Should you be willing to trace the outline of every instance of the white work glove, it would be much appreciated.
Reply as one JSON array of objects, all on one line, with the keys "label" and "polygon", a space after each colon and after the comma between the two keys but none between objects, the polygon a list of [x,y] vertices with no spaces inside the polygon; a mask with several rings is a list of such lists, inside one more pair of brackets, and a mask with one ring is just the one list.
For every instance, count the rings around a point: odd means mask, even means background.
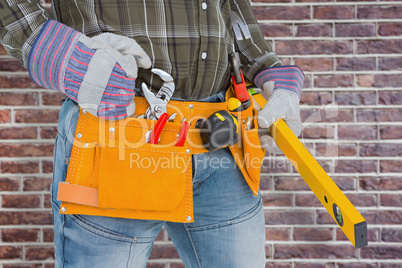
[{"label": "white work glove", "polygon": [[51,88],[63,92],[91,114],[100,118],[113,120],[126,118],[134,114],[135,110],[134,96],[135,80],[137,76],[138,68],[151,68],[151,62],[148,56],[135,40],[127,37],[110,33],[103,33],[94,37],[88,37],[72,28],[53,20],[48,20],[42,27],[41,31],[35,40],[29,55],[28,64],[28,71],[33,81],[45,88]]},{"label": "white work glove", "polygon": [[299,100],[297,96],[288,92],[278,90],[274,91],[274,81],[263,83],[263,89],[264,93],[267,97],[267,102],[263,109],[258,114],[257,122],[260,129],[267,129],[267,131],[260,131],[260,139],[261,147],[270,153],[277,154],[281,154],[282,152],[277,145],[273,138],[268,133],[270,126],[279,119],[283,119],[296,136],[299,136],[302,130],[300,114]]}]

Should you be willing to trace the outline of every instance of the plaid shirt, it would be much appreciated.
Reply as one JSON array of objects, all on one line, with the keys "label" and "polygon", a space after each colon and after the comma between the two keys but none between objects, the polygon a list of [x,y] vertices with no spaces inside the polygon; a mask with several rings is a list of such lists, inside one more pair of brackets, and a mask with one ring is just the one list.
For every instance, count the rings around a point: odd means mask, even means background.
[{"label": "plaid shirt", "polygon": [[[53,0],[51,14],[39,4],[40,0],[0,0],[0,40],[8,53],[18,59],[26,66],[30,48],[42,25],[49,18],[53,18],[89,36],[97,35],[103,32],[110,32],[134,38],[143,48],[151,59],[154,68],[159,68],[171,74],[174,79],[176,87],[174,97],[195,100],[215,94],[230,84],[230,71],[228,59],[228,54],[234,50],[240,52],[244,75],[251,82],[256,73],[268,67],[283,65],[276,54],[264,40],[251,8],[248,0],[188,0],[184,1],[172,0],[157,0],[151,1],[141,0]],[[233,11],[246,23],[252,38],[235,41],[231,18]],[[139,70],[139,75],[137,79],[137,87],[143,82],[156,88],[161,87],[161,80],[151,74],[149,70]]]}]

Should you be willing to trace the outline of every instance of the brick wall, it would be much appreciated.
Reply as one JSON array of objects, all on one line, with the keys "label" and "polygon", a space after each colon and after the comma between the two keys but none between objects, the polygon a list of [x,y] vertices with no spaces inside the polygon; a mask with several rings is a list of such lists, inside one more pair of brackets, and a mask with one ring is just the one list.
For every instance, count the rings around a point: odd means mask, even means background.
[{"label": "brick wall", "polygon": [[[267,267],[295,268],[314,267],[329,267],[334,268],[353,267],[402,268],[402,77],[402,1],[358,0],[354,1],[330,0],[262,0],[252,2],[253,8],[263,32],[285,63],[296,64],[305,71],[306,79],[301,108],[304,123],[303,140],[333,179],[363,215],[368,223],[369,246],[359,250],[354,249],[289,163],[282,157],[271,157],[264,165],[261,185],[266,213],[266,237]],[[52,154],[62,94],[39,88],[29,79],[26,71],[1,48],[0,55],[0,261],[2,267],[53,267],[52,223],[49,188],[52,176]],[[177,254],[166,233],[160,232],[151,255],[149,267],[167,268],[182,267]]]}]

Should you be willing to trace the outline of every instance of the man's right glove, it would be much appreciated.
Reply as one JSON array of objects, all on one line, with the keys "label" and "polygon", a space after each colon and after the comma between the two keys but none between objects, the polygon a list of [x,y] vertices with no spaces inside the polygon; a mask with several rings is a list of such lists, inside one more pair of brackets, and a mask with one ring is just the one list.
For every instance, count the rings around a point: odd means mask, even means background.
[{"label": "man's right glove", "polygon": [[51,88],[63,92],[78,103],[81,107],[97,117],[113,120],[127,118],[135,113],[134,91],[138,68],[151,68],[151,62],[148,56],[135,40],[127,37],[110,33],[104,33],[91,38],[65,25],[53,20],[48,20],[35,40],[29,55],[28,64],[28,70],[32,80],[44,88]]}]

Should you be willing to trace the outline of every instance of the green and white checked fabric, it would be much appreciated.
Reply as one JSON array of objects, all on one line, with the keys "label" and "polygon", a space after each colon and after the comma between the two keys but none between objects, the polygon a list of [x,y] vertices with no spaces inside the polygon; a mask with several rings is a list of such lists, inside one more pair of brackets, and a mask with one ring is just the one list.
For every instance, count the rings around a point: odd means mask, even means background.
[{"label": "green and white checked fabric", "polygon": [[[39,4],[39,0],[0,0],[0,36],[2,44],[10,54],[19,59],[26,66],[27,57],[33,41],[44,22],[49,18],[55,19],[89,36],[97,35],[103,32],[110,32],[134,38],[150,57],[154,68],[159,68],[171,74],[176,84],[175,97],[193,100],[204,98],[215,94],[230,84],[230,72],[228,64],[228,54],[235,49],[240,52],[244,75],[248,80],[253,81],[254,76],[257,72],[269,67],[282,65],[276,54],[263,38],[251,8],[248,0],[113,0],[53,0],[52,5],[51,15]],[[232,12],[236,13],[247,26],[251,34],[251,39],[246,40],[234,41],[234,34],[232,30],[231,17]],[[140,70],[137,80],[138,85],[144,81],[156,89],[161,86],[161,80],[151,74],[150,70]]]}]

